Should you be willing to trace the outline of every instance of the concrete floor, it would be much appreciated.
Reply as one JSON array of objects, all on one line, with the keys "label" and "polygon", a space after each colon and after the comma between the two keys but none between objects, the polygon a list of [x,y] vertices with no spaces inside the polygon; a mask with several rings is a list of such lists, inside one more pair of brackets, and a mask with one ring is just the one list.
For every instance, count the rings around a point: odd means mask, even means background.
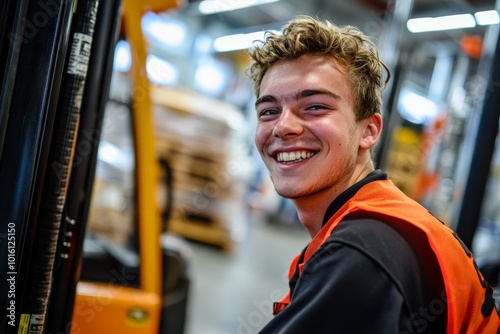
[{"label": "concrete floor", "polygon": [[237,244],[232,252],[225,252],[220,249],[198,243],[188,242],[192,249],[192,255],[189,262],[189,271],[191,278],[191,284],[185,334],[250,334],[257,333],[272,317],[272,304],[287,292],[287,279],[288,265],[295,254],[301,251],[310,240],[309,236],[302,226],[287,226],[269,224],[264,222],[251,222],[249,228],[247,237],[243,242]]}]

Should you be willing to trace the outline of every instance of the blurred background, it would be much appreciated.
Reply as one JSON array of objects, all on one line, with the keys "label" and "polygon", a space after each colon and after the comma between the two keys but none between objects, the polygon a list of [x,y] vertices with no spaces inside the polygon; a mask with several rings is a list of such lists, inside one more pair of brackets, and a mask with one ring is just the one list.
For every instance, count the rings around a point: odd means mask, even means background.
[{"label": "blurred background", "polygon": [[[180,246],[190,284],[185,303],[185,333],[256,333],[271,317],[271,304],[286,291],[286,273],[290,259],[307,244],[308,238],[289,202],[277,196],[255,151],[253,141],[255,122],[253,89],[246,73],[248,58],[245,52],[267,30],[277,31],[296,14],[307,14],[360,28],[379,46],[381,57],[392,70],[392,80],[385,92],[384,118],[385,132],[375,154],[376,162],[405,193],[424,205],[445,223],[455,229],[476,254],[479,265],[487,270],[493,284],[497,284],[500,252],[500,148],[496,146],[499,116],[497,100],[500,95],[497,48],[499,25],[498,4],[492,0],[358,0],[354,1],[248,0],[207,0],[188,2],[166,12],[147,12],[142,18],[142,31],[147,42],[147,74],[152,86],[156,148],[158,157],[167,162],[171,172],[173,199],[165,229]],[[134,216],[132,203],[134,187],[124,182],[132,178],[124,176],[110,188],[108,178],[117,178],[116,171],[111,170],[113,154],[99,154],[102,162],[94,199],[96,219],[90,221],[89,228],[118,242],[125,241],[134,230],[131,217],[128,228],[121,219],[106,219],[106,215]],[[130,93],[127,78],[133,51],[125,39],[117,44],[110,100],[118,106]],[[122,165],[133,152],[120,128],[114,125],[116,132],[110,135],[108,148],[101,146],[101,150],[114,150]],[[113,125],[120,116],[120,108],[115,105],[115,115],[108,114]],[[167,188],[158,195],[163,204]],[[132,173],[133,164],[123,170]]]},{"label": "blurred background", "polygon": [[[383,169],[401,190],[420,203],[456,232],[475,255],[478,265],[493,286],[497,287],[500,273],[500,149],[498,136],[500,111],[499,0],[203,0],[167,1],[178,5],[166,10],[160,10],[162,1],[147,1],[140,7],[136,1],[125,0],[126,13],[115,49],[109,94],[106,100],[101,133],[82,133],[76,146],[75,163],[89,154],[82,145],[98,144],[97,162],[86,229],[80,278],[82,282],[101,282],[110,294],[116,289],[133,293],[146,282],[149,289],[161,280],[161,331],[173,334],[210,334],[257,333],[272,317],[272,304],[287,292],[287,271],[291,259],[305,247],[310,239],[290,202],[278,196],[254,147],[253,138],[256,121],[252,85],[247,76],[248,57],[246,51],[269,30],[279,32],[283,25],[299,13],[330,20],[339,25],[355,25],[378,45],[381,57],[391,70],[392,78],[384,93],[384,132],[374,154],[377,167]],[[90,314],[77,305],[73,314],[80,316],[79,326],[97,324],[100,315],[107,333],[114,332],[102,303],[97,305],[76,297],[95,308]],[[157,262],[147,257],[156,253],[156,213],[161,216],[162,269],[153,274]],[[147,312],[127,305],[126,323],[132,328],[148,322]],[[78,295],[89,295],[94,285],[79,284]],[[25,1],[21,3],[53,5],[56,1]],[[48,17],[38,7],[32,19]],[[131,16],[141,22],[136,28],[130,28]],[[156,158],[157,166],[147,165],[150,154]],[[140,68],[133,60],[143,57],[145,68]],[[153,131],[153,149],[148,141]],[[24,77],[31,81],[31,69]],[[15,5],[4,2],[2,9]],[[151,175],[157,183],[148,183]],[[145,40],[145,48],[137,40]]]}]

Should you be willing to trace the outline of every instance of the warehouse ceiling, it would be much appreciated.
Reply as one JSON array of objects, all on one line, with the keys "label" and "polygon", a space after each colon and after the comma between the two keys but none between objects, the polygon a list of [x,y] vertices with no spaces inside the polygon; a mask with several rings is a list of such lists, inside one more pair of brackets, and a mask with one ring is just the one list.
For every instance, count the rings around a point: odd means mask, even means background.
[{"label": "warehouse ceiling", "polygon": [[[328,19],[340,25],[347,24],[355,25],[369,34],[377,31],[365,31],[375,29],[377,25],[383,25],[386,19],[390,17],[395,9],[412,0],[329,0],[282,0],[257,6],[220,13],[207,15],[201,15],[198,10],[199,0],[190,0],[183,8],[178,11],[184,18],[197,20],[205,32],[217,31],[224,34],[233,32],[238,33],[258,29],[279,29],[284,23],[297,14],[306,14]],[[468,13],[472,13],[482,10],[494,9],[496,0],[413,0],[410,18],[429,16],[435,16]],[[238,0],[219,0],[229,4],[238,2]]]}]

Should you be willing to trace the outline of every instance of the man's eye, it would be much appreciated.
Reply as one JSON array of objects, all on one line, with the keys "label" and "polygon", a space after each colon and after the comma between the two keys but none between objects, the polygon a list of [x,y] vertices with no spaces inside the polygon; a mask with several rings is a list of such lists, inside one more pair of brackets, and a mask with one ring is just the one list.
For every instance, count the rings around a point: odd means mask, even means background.
[{"label": "man's eye", "polygon": [[266,116],[275,115],[279,113],[280,112],[276,109],[268,109],[261,111],[259,114],[259,116]]},{"label": "man's eye", "polygon": [[307,110],[320,110],[325,109],[325,106],[321,105],[312,105],[308,107],[307,106]]}]

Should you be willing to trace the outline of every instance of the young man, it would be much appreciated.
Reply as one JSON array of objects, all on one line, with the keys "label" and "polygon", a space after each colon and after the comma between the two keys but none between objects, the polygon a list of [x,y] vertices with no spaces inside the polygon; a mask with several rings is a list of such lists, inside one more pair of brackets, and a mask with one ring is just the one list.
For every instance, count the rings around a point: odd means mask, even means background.
[{"label": "young man", "polygon": [[290,293],[274,307],[275,317],[260,333],[450,333],[497,333],[500,323],[491,288],[477,269],[472,256],[454,232],[435,218],[424,208],[398,190],[383,171],[374,169],[371,152],[382,131],[381,102],[385,71],[388,80],[389,71],[379,58],[375,45],[355,27],[342,27],[306,16],[300,16],[285,25],[282,35],[268,34],[265,40],[250,51],[251,59],[250,74],[254,82],[258,120],[255,138],[257,148],[268,169],[276,190],[282,196],[292,199],[302,223],[312,237],[312,242],[291,263],[289,275]]}]

